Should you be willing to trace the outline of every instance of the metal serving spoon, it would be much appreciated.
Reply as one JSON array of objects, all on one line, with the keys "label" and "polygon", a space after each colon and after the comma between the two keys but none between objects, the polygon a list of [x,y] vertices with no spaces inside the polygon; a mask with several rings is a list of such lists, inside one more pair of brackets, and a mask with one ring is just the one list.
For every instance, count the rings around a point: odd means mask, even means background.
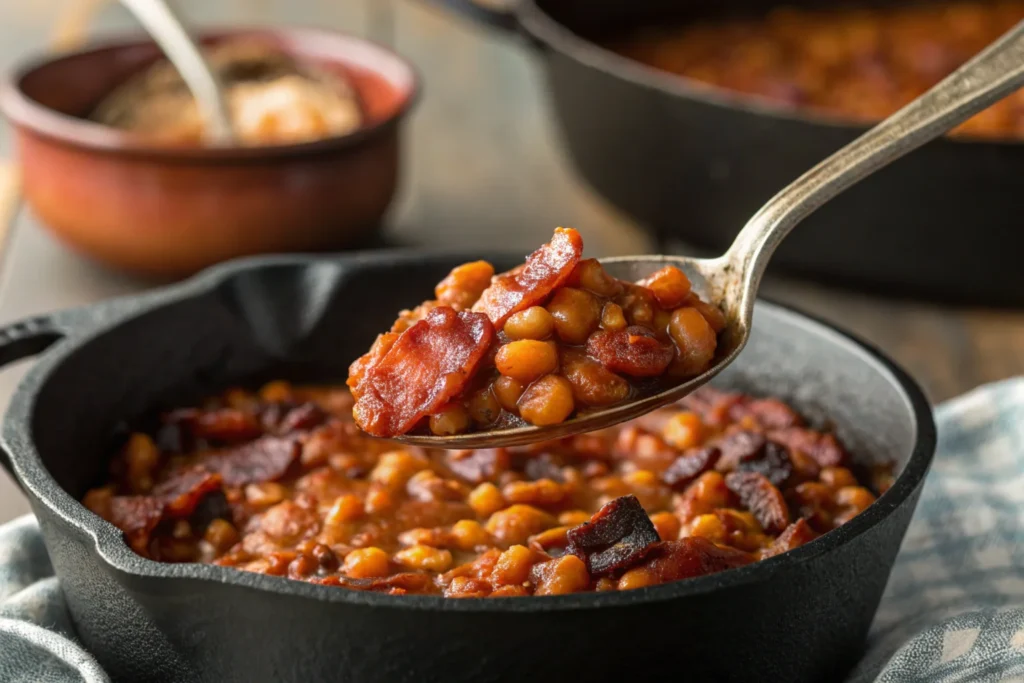
[{"label": "metal serving spoon", "polygon": [[208,142],[218,145],[228,145],[235,141],[227,107],[223,96],[224,90],[219,78],[170,6],[162,0],[120,0],[121,4],[129,9],[152,37],[179,73],[195,99],[204,121],[204,133]]},{"label": "metal serving spoon", "polygon": [[729,324],[720,336],[716,364],[701,375],[656,394],[580,415],[563,423],[547,427],[523,426],[449,436],[405,435],[395,440],[411,444],[442,448],[474,448],[518,445],[601,429],[629,420],[671,403],[706,383],[737,357],[750,336],[756,293],[770,258],[784,237],[803,219],[832,198],[880,168],[946,132],[1024,85],[1024,22],[1022,22],[936,86],[797,179],[765,204],[745,225],[728,251],[717,259],[699,259],[662,255],[609,258],[600,260],[610,275],[633,282],[668,264],[683,268],[704,300],[720,303]]}]

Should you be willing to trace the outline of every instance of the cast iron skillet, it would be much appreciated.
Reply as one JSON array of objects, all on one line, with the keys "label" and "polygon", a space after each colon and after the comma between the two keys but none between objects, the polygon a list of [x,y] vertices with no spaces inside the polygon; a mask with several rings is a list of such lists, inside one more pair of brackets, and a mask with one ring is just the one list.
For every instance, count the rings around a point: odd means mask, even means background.
[{"label": "cast iron skillet", "polygon": [[[570,155],[583,178],[615,206],[655,232],[663,252],[679,241],[720,254],[747,220],[782,187],[867,129],[818,115],[802,113],[656,70],[608,51],[593,41],[637,26],[672,24],[729,12],[764,13],[779,0],[504,0],[514,11],[485,10],[482,0],[432,0],[496,27],[525,32],[541,59],[557,119]],[[778,249],[772,267],[847,284],[955,300],[1005,304],[1024,304],[1024,272],[1017,256],[1024,251],[1024,233],[1019,228],[1024,192],[1024,143],[941,139],[881,171],[819,210]],[[828,4],[821,0],[786,0],[786,5],[809,6]],[[892,4],[892,0],[862,0],[863,4]]]},{"label": "cast iron skillet", "polygon": [[[342,258],[272,257],[229,263],[174,288],[18,323],[0,332],[0,363],[47,350],[16,392],[4,422],[2,444],[9,466],[31,500],[80,637],[116,680],[160,683],[330,681],[359,683],[533,681],[786,681],[834,680],[857,659],[933,455],[936,434],[928,405],[915,383],[880,353],[828,326],[776,305],[760,303],[749,347],[721,379],[727,385],[786,397],[812,416],[831,416],[856,454],[897,462],[901,473],[893,488],[854,521],[791,553],[719,575],[629,592],[530,598],[448,600],[430,596],[389,596],[314,585],[214,566],[160,564],[132,554],[119,531],[78,504],[81,494],[104,478],[110,436],[120,421],[240,382],[284,376],[299,381],[343,378],[348,364],[393,319],[394,311],[418,299],[453,266],[469,257],[396,251],[359,254]],[[519,259],[497,258],[491,260],[507,267]]]}]

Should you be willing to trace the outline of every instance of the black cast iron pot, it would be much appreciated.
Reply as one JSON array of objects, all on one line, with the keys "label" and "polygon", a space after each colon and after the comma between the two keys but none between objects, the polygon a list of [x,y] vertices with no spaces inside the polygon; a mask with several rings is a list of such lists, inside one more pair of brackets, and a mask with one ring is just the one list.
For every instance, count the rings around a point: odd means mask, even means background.
[{"label": "black cast iron pot", "polygon": [[31,501],[81,639],[118,681],[238,683],[332,681],[357,683],[635,681],[833,681],[857,659],[933,455],[936,437],[929,407],[915,383],[879,353],[828,326],[776,305],[760,303],[750,344],[739,361],[721,377],[722,384],[783,396],[814,418],[835,420],[840,435],[860,458],[896,461],[900,474],[893,488],[853,521],[792,553],[717,575],[629,592],[526,598],[452,600],[429,596],[390,596],[315,585],[209,565],[165,565],[134,555],[115,528],[76,502],[105,476],[110,434],[121,421],[241,382],[287,377],[296,381],[338,379],[400,308],[420,299],[453,265],[467,260],[454,255],[375,252],[341,258],[266,257],[222,266],[178,287],[18,323],[0,332],[0,363],[47,350],[18,389],[3,424],[2,447],[11,469]]},{"label": "black cast iron pot", "polygon": [[[601,47],[601,41],[640,26],[666,26],[733,13],[763,14],[775,6],[827,6],[823,0],[575,0],[504,0],[511,10],[484,9],[495,0],[431,0],[494,26],[522,31],[538,50],[557,120],[569,153],[583,179],[612,204],[655,233],[664,252],[679,241],[721,254],[742,226],[776,192],[867,129],[861,125],[794,110],[647,67]],[[1024,250],[1020,214],[1024,204],[1024,142],[939,139],[882,170],[822,207],[782,244],[773,259],[773,268],[878,290],[985,303],[1024,304],[1024,275],[1019,256]],[[862,4],[893,4],[893,0],[863,0]]]}]

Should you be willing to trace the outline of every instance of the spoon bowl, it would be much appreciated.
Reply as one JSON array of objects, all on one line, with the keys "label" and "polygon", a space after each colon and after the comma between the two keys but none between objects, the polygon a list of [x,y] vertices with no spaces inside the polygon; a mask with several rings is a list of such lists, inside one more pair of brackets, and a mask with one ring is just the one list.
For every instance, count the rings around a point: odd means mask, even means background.
[{"label": "spoon bowl", "polygon": [[[712,379],[735,359],[749,338],[751,320],[725,308],[728,324],[720,335],[714,364],[702,374],[623,403],[579,413],[575,417],[558,424],[542,427],[525,424],[448,436],[437,436],[429,434],[405,434],[392,440],[422,447],[463,449],[516,446],[598,430],[635,418],[676,401]],[[609,276],[628,281],[639,280],[669,264],[684,271],[691,281],[692,289],[705,301],[722,301],[722,295],[729,290],[727,285],[733,269],[724,259],[698,259],[668,255],[646,255],[599,259]]]},{"label": "spoon bowl", "polygon": [[407,434],[393,440],[420,446],[438,448],[472,448],[513,446],[574,435],[605,428],[637,417],[682,398],[717,375],[737,357],[749,339],[757,290],[772,254],[788,233],[814,210],[874,172],[946,132],[1024,85],[1024,21],[924,94],[798,178],[767,202],[744,226],[727,252],[717,259],[698,259],[665,255],[622,257],[600,260],[611,276],[633,282],[666,265],[675,265],[688,275],[695,290],[704,300],[719,304],[728,323],[720,336],[714,365],[702,374],[665,389],[602,409],[583,413],[562,423],[542,427],[527,425],[446,436]]}]

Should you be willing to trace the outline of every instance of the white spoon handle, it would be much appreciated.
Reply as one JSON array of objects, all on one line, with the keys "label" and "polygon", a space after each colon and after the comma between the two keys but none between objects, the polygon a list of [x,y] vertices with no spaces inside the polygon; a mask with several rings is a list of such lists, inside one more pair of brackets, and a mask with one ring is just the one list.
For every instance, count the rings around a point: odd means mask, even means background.
[{"label": "white spoon handle", "polygon": [[234,140],[227,107],[224,100],[222,84],[202,53],[170,6],[163,0],[119,0],[131,12],[153,38],[180,74],[196,101],[204,121],[204,130],[208,141],[217,144],[229,144]]}]

